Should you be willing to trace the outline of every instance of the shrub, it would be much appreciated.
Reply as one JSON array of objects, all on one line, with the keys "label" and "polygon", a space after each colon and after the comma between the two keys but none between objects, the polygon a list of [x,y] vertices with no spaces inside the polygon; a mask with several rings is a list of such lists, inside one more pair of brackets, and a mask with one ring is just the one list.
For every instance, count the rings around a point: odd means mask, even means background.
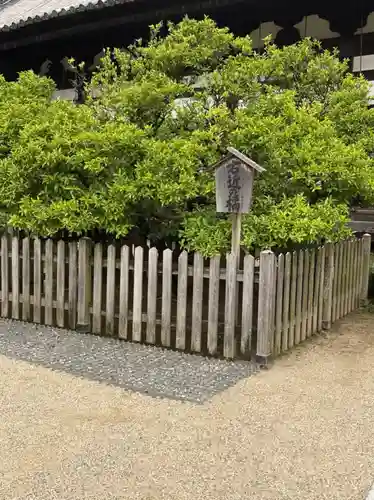
[{"label": "shrub", "polygon": [[247,249],[283,246],[343,238],[347,233],[345,226],[349,206],[354,203],[369,204],[374,201],[374,169],[369,153],[373,150],[373,111],[367,108],[368,87],[365,79],[353,77],[335,52],[324,51],[317,42],[307,39],[290,47],[278,48],[267,40],[263,54],[253,52],[250,37],[237,37],[208,18],[201,21],[186,18],[178,25],[169,24],[167,37],[160,36],[161,26],[152,26],[149,42],[139,41],[124,50],[107,50],[101,66],[86,89],[87,102],[78,106],[64,102],[50,102],[54,83],[29,72],[22,73],[16,83],[0,80],[0,202],[1,220],[16,227],[44,235],[52,235],[62,230],[80,234],[101,229],[118,237],[127,235],[133,228],[153,239],[179,238],[184,247],[208,255],[226,251],[230,244],[230,225],[226,217],[215,215],[215,192],[213,166],[231,144],[267,169],[255,180],[253,211],[243,219],[243,244]]}]

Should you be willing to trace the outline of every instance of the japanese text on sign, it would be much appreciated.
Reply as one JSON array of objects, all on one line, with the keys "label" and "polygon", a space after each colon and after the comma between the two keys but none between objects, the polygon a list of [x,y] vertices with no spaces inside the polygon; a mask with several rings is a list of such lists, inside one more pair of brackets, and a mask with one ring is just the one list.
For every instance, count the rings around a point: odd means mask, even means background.
[{"label": "japanese text on sign", "polygon": [[228,190],[228,198],[226,203],[227,211],[230,212],[240,212],[240,188],[241,190],[240,181],[240,172],[238,162],[232,161],[231,160],[228,170],[227,186]]}]

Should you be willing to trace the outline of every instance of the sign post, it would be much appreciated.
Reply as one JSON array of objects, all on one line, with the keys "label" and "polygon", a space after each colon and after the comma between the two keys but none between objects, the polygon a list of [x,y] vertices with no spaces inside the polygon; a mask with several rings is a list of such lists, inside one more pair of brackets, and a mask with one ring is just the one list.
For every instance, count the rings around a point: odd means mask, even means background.
[{"label": "sign post", "polygon": [[255,172],[262,172],[265,170],[252,160],[233,148],[229,147],[227,156],[220,161],[215,167],[216,187],[216,198],[217,212],[225,213],[229,213],[231,217],[232,229],[231,256],[229,256],[226,265],[225,320],[224,345],[225,357],[235,357],[235,325],[239,322],[238,291],[237,272],[239,265],[240,256],[241,222],[242,213],[248,213],[251,207],[253,183]]},{"label": "sign post", "polygon": [[237,261],[239,260],[240,252],[241,229],[241,213],[232,213],[231,216],[232,229],[231,246],[231,253],[237,257]]},{"label": "sign post", "polygon": [[226,213],[231,213],[232,229],[232,234],[231,253],[239,259],[240,253],[241,225],[241,214],[249,212],[251,206],[254,175],[256,171],[262,173],[265,169],[243,154],[229,146],[227,156],[215,165],[216,187],[216,208],[217,212]]}]

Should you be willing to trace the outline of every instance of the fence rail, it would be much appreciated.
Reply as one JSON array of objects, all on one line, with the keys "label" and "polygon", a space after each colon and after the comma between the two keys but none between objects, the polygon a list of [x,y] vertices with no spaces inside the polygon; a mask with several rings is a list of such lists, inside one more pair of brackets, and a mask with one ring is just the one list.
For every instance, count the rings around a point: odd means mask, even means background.
[{"label": "fence rail", "polygon": [[269,251],[261,252],[259,260],[248,254],[238,264],[237,259],[229,253],[225,258],[215,257],[206,260],[198,253],[191,255],[170,250],[159,251],[155,248],[108,245],[84,239],[74,242],[21,238],[4,234],[1,239],[0,279],[1,291],[1,317],[7,317],[122,338],[127,340],[233,359],[237,357],[249,359],[255,354],[262,363],[300,343],[358,307],[367,296],[370,258],[370,236],[313,249],[277,255]]}]

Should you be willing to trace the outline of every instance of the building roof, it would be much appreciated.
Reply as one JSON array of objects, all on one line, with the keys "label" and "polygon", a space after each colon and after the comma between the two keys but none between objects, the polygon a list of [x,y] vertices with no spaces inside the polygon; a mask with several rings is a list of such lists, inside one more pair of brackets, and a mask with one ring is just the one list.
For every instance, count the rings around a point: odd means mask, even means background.
[{"label": "building roof", "polygon": [[47,20],[53,18],[80,12],[108,7],[124,3],[128,3],[135,0],[0,0],[0,31],[9,31],[37,22]]}]

